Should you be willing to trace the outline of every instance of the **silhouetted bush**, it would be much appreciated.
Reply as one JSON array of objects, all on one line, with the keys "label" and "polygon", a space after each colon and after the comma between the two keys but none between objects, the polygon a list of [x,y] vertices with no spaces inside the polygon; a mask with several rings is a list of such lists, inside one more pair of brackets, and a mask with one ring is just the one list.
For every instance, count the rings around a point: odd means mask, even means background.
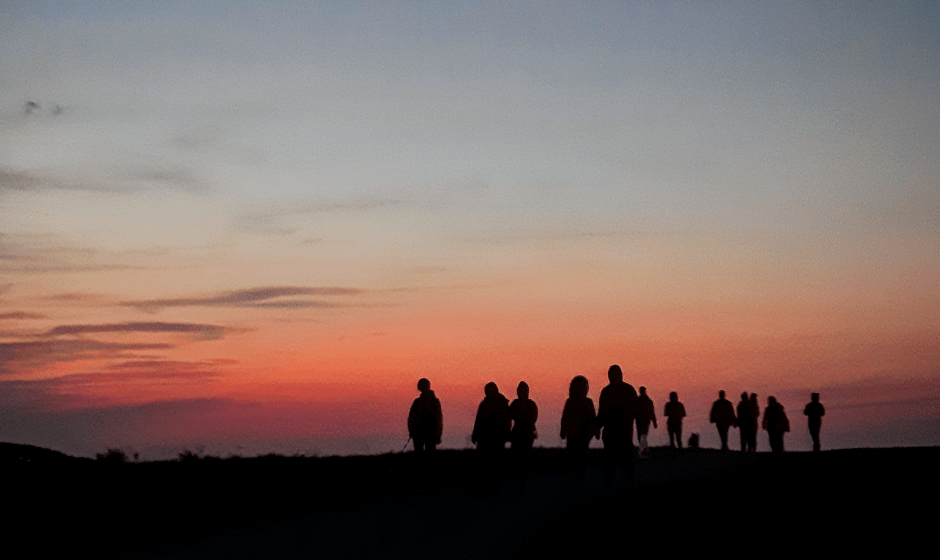
[{"label": "silhouetted bush", "polygon": [[[108,448],[104,454],[100,453],[96,454],[96,460],[111,463],[128,463],[130,460],[126,453],[122,450],[118,448]],[[135,461],[139,458],[139,454],[135,453],[134,457]]]}]

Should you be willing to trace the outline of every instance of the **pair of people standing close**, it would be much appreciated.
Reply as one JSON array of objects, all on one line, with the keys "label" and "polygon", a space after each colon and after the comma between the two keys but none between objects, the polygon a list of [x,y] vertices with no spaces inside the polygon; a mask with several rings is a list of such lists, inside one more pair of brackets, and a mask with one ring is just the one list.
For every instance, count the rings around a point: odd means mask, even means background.
[{"label": "pair of people standing close", "polygon": [[602,439],[604,446],[604,464],[605,478],[613,482],[618,464],[624,464],[627,480],[632,483],[634,479],[634,461],[633,424],[639,413],[639,398],[634,387],[623,381],[623,374],[619,365],[611,365],[608,371],[609,384],[601,391],[596,414],[593,401],[588,397],[589,383],[583,375],[572,379],[569,389],[569,396],[563,410],[560,437],[566,441],[572,473],[578,480],[583,477],[586,466],[588,448],[592,438]]},{"label": "pair of people standing close", "polygon": [[523,380],[517,387],[517,398],[510,404],[507,398],[500,393],[495,382],[487,383],[484,389],[485,396],[478,408],[471,437],[471,441],[483,455],[481,466],[489,486],[494,488],[499,486],[503,460],[501,456],[507,442],[511,444],[513,471],[521,488],[525,486],[530,453],[537,435],[536,423],[538,416],[538,408],[535,402],[529,398],[529,385]]}]

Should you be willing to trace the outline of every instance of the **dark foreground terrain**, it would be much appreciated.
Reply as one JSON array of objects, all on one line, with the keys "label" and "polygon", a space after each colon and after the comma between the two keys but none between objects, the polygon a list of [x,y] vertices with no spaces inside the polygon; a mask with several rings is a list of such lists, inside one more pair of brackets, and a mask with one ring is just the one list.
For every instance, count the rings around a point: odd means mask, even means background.
[{"label": "dark foreground terrain", "polygon": [[937,521],[940,448],[865,449],[749,456],[703,449],[676,454],[657,447],[650,458],[636,462],[636,483],[628,486],[620,477],[611,485],[602,479],[599,452],[591,456],[585,480],[575,484],[567,474],[563,449],[535,449],[527,485],[523,490],[508,476],[496,490],[484,484],[474,451],[439,451],[423,472],[411,453],[364,457],[329,457],[185,458],[179,461],[131,463],[76,458],[29,446],[0,443],[0,470],[5,488],[3,542],[8,551],[30,549],[32,558],[56,555],[132,558],[569,558],[703,555],[710,551],[729,556],[776,557],[782,552],[815,553],[869,551],[886,545],[895,553],[933,544]]}]

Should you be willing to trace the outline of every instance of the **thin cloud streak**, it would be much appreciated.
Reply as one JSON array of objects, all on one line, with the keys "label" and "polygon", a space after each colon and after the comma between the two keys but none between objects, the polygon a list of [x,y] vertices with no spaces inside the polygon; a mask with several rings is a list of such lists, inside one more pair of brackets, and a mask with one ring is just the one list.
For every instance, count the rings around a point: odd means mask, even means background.
[{"label": "thin cloud streak", "polygon": [[104,168],[92,170],[77,169],[70,172],[56,175],[45,172],[18,170],[0,166],[0,194],[4,191],[27,191],[31,192],[52,191],[82,191],[124,194],[160,189],[176,190],[193,193],[206,192],[208,188],[191,169],[184,167],[143,165],[135,167],[115,168]]},{"label": "thin cloud streak", "polygon": [[351,212],[364,211],[388,207],[402,204],[407,201],[400,199],[389,198],[387,199],[371,199],[347,202],[329,203],[312,203],[288,205],[262,210],[245,212],[236,217],[233,224],[236,230],[249,233],[258,233],[278,235],[290,235],[298,230],[280,225],[281,220],[293,216],[309,214],[317,214],[333,212]]},{"label": "thin cloud streak", "polygon": [[42,314],[22,311],[14,311],[10,312],[0,313],[0,320],[18,320],[39,319],[43,319],[48,317]]},{"label": "thin cloud streak", "polygon": [[174,343],[126,343],[104,342],[86,339],[25,341],[0,343],[0,375],[12,375],[21,373],[50,364],[93,359],[111,359],[121,357],[131,357],[128,352],[148,350],[167,350],[177,347]]},{"label": "thin cloud streak", "polygon": [[316,300],[269,301],[277,298],[303,296],[358,296],[367,292],[363,289],[344,287],[313,287],[275,286],[253,288],[242,290],[228,291],[212,296],[192,298],[179,298],[125,301],[121,305],[153,313],[168,307],[243,307],[266,308],[320,308],[339,307],[344,305]]},{"label": "thin cloud streak", "polygon": [[63,325],[55,327],[47,332],[45,336],[78,335],[96,333],[134,332],[186,333],[195,335],[200,339],[216,339],[221,338],[227,329],[217,325],[186,323],[144,322],[132,322],[128,323],[106,324],[89,324]]}]

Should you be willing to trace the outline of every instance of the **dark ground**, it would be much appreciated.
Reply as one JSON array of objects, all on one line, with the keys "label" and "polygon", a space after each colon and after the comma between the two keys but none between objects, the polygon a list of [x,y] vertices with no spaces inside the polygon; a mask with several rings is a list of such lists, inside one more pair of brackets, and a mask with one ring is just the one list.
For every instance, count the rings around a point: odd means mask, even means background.
[{"label": "dark ground", "polygon": [[61,555],[130,558],[483,558],[577,557],[657,555],[704,555],[712,549],[721,555],[776,558],[780,553],[868,552],[887,546],[895,554],[933,544],[937,524],[939,448],[864,449],[748,456],[706,449],[687,451],[677,457],[669,449],[655,448],[651,458],[637,462],[636,484],[631,487],[619,479],[611,486],[601,479],[600,452],[592,454],[585,481],[573,485],[565,470],[565,455],[562,449],[535,449],[527,487],[523,490],[506,477],[497,491],[482,485],[475,451],[438,451],[428,477],[417,477],[415,459],[411,453],[363,457],[326,457],[191,458],[172,462],[122,463],[76,458],[29,446],[0,443],[0,473],[6,487],[1,538],[10,552],[25,543],[35,557]]}]

